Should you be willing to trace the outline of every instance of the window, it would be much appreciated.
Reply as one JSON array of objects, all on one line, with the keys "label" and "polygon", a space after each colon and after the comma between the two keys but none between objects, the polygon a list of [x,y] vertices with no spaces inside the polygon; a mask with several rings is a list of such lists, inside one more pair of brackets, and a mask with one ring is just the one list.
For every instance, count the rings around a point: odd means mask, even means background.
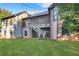
[{"label": "window", "polygon": [[58,12],[55,8],[53,16],[54,17],[54,21],[56,21],[58,18]]},{"label": "window", "polygon": [[9,20],[5,20],[5,24],[7,27],[7,21]]},{"label": "window", "polygon": [[10,23],[11,26],[12,24],[12,20],[11,18],[9,23]]},{"label": "window", "polygon": [[27,36],[27,31],[25,31],[25,36]]},{"label": "window", "polygon": [[5,36],[6,35],[6,31],[4,31]]},{"label": "window", "polygon": [[12,35],[12,31],[10,31],[11,36]]},{"label": "window", "polygon": [[26,21],[24,19],[22,22],[22,27],[26,27]]},{"label": "window", "polygon": [[4,35],[6,36],[6,31],[4,31]]},{"label": "window", "polygon": [[58,12],[57,10],[54,10],[54,16],[57,16]]},{"label": "window", "polygon": [[16,24],[14,24],[14,28],[16,31]]}]

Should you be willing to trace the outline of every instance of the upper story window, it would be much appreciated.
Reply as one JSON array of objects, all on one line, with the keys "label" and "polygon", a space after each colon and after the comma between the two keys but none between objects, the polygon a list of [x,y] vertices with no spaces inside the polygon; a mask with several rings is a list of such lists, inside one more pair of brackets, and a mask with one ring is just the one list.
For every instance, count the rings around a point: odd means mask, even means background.
[{"label": "upper story window", "polygon": [[9,24],[12,25],[13,23],[11,18]]},{"label": "upper story window", "polygon": [[7,26],[7,20],[5,20],[2,22],[2,26]]},{"label": "upper story window", "polygon": [[24,19],[22,22],[22,27],[26,27],[26,21]]},{"label": "upper story window", "polygon": [[54,12],[53,17],[54,17],[53,21],[56,21],[58,18],[59,13],[57,9],[55,9]]}]

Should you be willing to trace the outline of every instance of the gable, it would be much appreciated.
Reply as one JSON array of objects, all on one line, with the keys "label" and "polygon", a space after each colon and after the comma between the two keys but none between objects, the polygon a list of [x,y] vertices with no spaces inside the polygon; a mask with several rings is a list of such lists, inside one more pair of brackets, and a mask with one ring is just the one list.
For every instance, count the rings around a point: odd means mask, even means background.
[{"label": "gable", "polygon": [[16,14],[6,17],[1,19],[1,20],[5,20],[13,18],[16,18],[21,19],[29,16],[27,12],[21,12]]}]

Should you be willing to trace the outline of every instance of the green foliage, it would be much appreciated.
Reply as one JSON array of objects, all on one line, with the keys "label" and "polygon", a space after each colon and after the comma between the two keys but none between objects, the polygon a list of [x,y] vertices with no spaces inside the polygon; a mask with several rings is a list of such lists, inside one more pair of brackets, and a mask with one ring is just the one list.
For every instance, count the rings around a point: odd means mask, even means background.
[{"label": "green foliage", "polygon": [[5,9],[0,8],[0,29],[2,27],[1,24],[1,19],[8,16],[12,15],[13,14],[9,11]]},{"label": "green foliage", "polygon": [[56,4],[60,11],[61,18],[64,22],[63,23],[63,28],[68,30],[69,32],[70,33],[79,32],[79,4],[77,3],[58,3]]},{"label": "green foliage", "polygon": [[11,11],[9,11],[5,9],[0,8],[0,19],[4,18],[5,17],[12,15]]}]

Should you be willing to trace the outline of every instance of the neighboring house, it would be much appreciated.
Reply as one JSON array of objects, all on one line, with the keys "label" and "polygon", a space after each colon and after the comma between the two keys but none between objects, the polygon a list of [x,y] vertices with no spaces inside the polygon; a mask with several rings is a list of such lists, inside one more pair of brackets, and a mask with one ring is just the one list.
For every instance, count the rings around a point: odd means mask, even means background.
[{"label": "neighboring house", "polygon": [[9,17],[3,18],[2,21],[2,37],[5,38],[15,38],[13,37],[17,38],[21,37],[26,38],[33,38],[31,37],[36,38],[47,38],[56,39],[60,36],[62,35],[62,28],[61,24],[62,26],[60,19],[59,11],[57,7],[53,4],[48,8],[48,11],[43,12],[39,13],[29,16],[30,15],[26,12],[23,12],[13,15]]}]

